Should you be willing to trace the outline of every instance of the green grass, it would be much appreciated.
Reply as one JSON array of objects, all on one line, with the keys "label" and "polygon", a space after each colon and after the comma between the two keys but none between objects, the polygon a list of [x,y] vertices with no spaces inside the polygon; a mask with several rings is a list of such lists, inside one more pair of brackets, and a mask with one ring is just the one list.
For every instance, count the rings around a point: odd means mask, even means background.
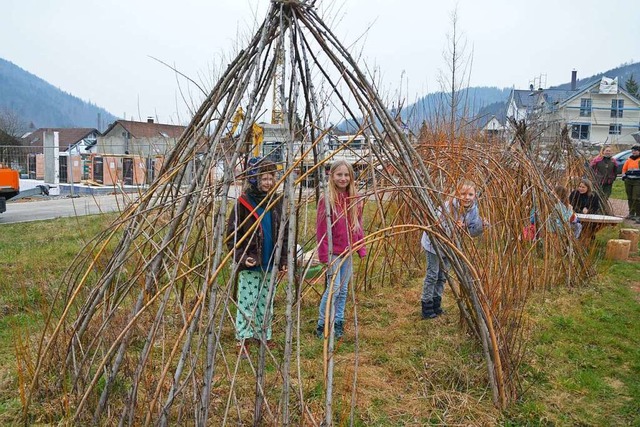
[{"label": "green grass", "polygon": [[48,221],[22,223],[0,226],[0,261],[0,327],[0,360],[10,356],[13,346],[6,342],[13,336],[15,326],[22,325],[37,327],[43,306],[52,298],[58,288],[60,278],[79,252],[83,245],[100,231],[114,217],[111,215],[64,218]]},{"label": "green grass", "polygon": [[[525,355],[519,371],[523,387],[518,401],[501,414],[493,407],[481,349],[460,329],[457,309],[449,291],[445,294],[444,305],[448,314],[433,321],[419,321],[419,298],[423,272],[420,264],[403,268],[393,286],[378,287],[358,293],[359,350],[358,395],[355,424],[361,426],[406,425],[494,425],[519,426],[640,425],[640,264],[637,259],[626,262],[599,262],[597,276],[592,283],[577,289],[558,289],[534,295],[528,305],[527,318],[531,328]],[[36,336],[47,303],[58,288],[63,273],[85,242],[110,222],[110,215],[1,226],[0,265],[0,390],[0,424],[11,424],[20,410],[14,348],[18,330]],[[324,398],[322,375],[322,341],[313,337],[319,294],[312,292],[302,305],[301,355],[306,379],[304,387],[305,397],[313,412],[320,413]],[[356,348],[353,324],[349,323],[336,352],[335,401],[334,409],[338,425],[348,421],[353,373],[352,356]],[[274,339],[283,345],[283,320],[284,294],[277,294]],[[597,252],[601,253],[605,241],[618,232],[608,228],[597,240]],[[268,366],[267,375],[277,377],[274,367]]]},{"label": "green grass", "polygon": [[618,199],[627,200],[627,196],[625,191],[624,182],[620,179],[616,179],[613,184],[611,198]]},{"label": "green grass", "polygon": [[509,410],[506,417],[507,425],[638,425],[640,421],[640,325],[639,287],[640,281],[640,263],[632,262],[601,263],[599,276],[591,286],[571,291],[561,290],[543,296],[532,305],[532,316],[537,320],[536,331],[530,344],[529,355],[523,367],[526,393],[520,402]]}]

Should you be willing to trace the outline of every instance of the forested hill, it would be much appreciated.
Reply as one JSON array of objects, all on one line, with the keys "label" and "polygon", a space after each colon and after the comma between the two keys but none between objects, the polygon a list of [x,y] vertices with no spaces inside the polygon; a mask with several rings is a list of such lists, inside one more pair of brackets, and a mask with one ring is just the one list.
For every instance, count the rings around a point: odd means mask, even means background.
[{"label": "forested hill", "polygon": [[[581,79],[578,74],[577,87],[579,88],[592,82],[596,79],[600,79],[601,77],[618,78],[618,83],[620,87],[625,88],[626,81],[633,75],[633,77],[636,82],[640,82],[640,62],[634,63],[625,63],[617,67],[595,75]],[[571,86],[570,82],[555,86],[551,88],[568,90]]]},{"label": "forested hill", "polygon": [[[481,127],[490,117],[495,116],[503,123],[506,119],[506,104],[512,89],[508,88],[486,87],[470,87],[462,90],[459,96],[459,108],[458,115],[471,118]],[[435,92],[424,96],[414,103],[404,107],[401,112],[401,118],[412,130],[416,131],[424,121],[430,122],[435,119],[445,117],[449,114],[448,107],[449,94],[442,92]],[[634,80],[640,85],[640,62],[635,63],[625,63],[615,68],[581,79],[578,72],[577,88],[582,87],[604,76],[617,79],[620,87],[625,88],[626,81],[633,75]],[[356,127],[351,120],[341,122],[337,127],[339,131],[353,132]],[[570,89],[572,83],[568,82],[557,86],[549,87],[553,89]],[[395,116],[395,110],[392,106],[391,113]],[[515,89],[527,89],[524,85]]]},{"label": "forested hill", "polygon": [[38,77],[10,62],[0,58],[0,111],[9,111],[15,114],[27,125],[33,124],[35,128],[46,127],[74,127],[97,128],[99,114],[103,132],[106,124],[116,121],[116,117],[104,109],[76,97],[57,88]]},{"label": "forested hill", "polygon": [[[439,118],[447,117],[449,113],[447,105],[449,94],[442,92],[434,92],[426,95],[420,98],[415,102],[403,107],[400,114],[402,121],[409,126],[412,130],[417,131],[423,122],[431,122]],[[490,105],[494,105],[505,102],[509,95],[511,88],[484,87],[470,87],[461,90],[459,94],[458,115],[468,117],[475,117],[484,109]],[[336,127],[337,131],[347,133],[354,132],[357,128],[352,119],[340,122]],[[395,106],[392,106],[391,111],[392,116],[397,115]]]},{"label": "forested hill", "polygon": [[[506,102],[512,89],[508,88],[488,87],[470,87],[461,90],[459,94],[458,115],[468,117],[475,117],[484,109],[497,103]],[[447,106],[449,94],[442,92],[436,92],[423,97],[406,109],[406,118],[403,113],[403,119],[410,123],[420,125],[425,120],[428,122],[439,116],[445,115],[445,117],[449,114]]]}]

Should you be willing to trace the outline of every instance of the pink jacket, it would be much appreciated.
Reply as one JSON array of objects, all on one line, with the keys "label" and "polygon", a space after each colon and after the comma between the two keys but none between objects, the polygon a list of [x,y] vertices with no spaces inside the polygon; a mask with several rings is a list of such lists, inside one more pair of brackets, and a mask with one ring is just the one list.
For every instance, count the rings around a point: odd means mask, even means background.
[{"label": "pink jacket", "polygon": [[[358,218],[361,225],[360,230],[355,233],[349,226],[349,221],[346,215],[343,214],[348,203],[353,203],[353,201],[348,199],[346,193],[339,193],[339,199],[336,207],[337,213],[333,212],[331,216],[332,228],[332,241],[333,245],[332,252],[335,255],[341,255],[349,251],[350,247],[355,246],[364,238],[364,233],[362,229],[362,204],[358,205]],[[318,257],[321,263],[329,263],[327,227],[325,200],[323,195],[318,202],[317,217],[316,223],[317,227]],[[356,251],[361,258],[366,256],[366,247],[362,246]]]}]

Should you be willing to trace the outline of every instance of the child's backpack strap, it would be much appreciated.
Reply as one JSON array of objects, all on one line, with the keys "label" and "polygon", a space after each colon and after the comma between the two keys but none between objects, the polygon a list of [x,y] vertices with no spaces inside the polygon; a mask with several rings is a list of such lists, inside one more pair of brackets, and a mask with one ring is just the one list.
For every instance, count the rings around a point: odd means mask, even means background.
[{"label": "child's backpack strap", "polygon": [[260,227],[262,226],[260,220],[260,216],[257,211],[257,208],[243,195],[241,195],[238,199],[238,200],[243,206],[249,210],[258,222]]}]

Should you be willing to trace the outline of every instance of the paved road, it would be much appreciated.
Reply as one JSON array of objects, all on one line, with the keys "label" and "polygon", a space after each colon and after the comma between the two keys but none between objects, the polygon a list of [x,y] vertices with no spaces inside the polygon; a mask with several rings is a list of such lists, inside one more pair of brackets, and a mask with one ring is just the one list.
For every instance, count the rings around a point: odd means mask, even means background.
[{"label": "paved road", "polygon": [[5,213],[0,214],[0,225],[4,224],[22,222],[34,221],[66,217],[81,216],[95,214],[118,211],[122,209],[126,206],[126,202],[122,195],[117,196],[113,195],[105,195],[103,196],[87,196],[72,198],[59,198],[43,200],[7,202],[7,209]]}]

